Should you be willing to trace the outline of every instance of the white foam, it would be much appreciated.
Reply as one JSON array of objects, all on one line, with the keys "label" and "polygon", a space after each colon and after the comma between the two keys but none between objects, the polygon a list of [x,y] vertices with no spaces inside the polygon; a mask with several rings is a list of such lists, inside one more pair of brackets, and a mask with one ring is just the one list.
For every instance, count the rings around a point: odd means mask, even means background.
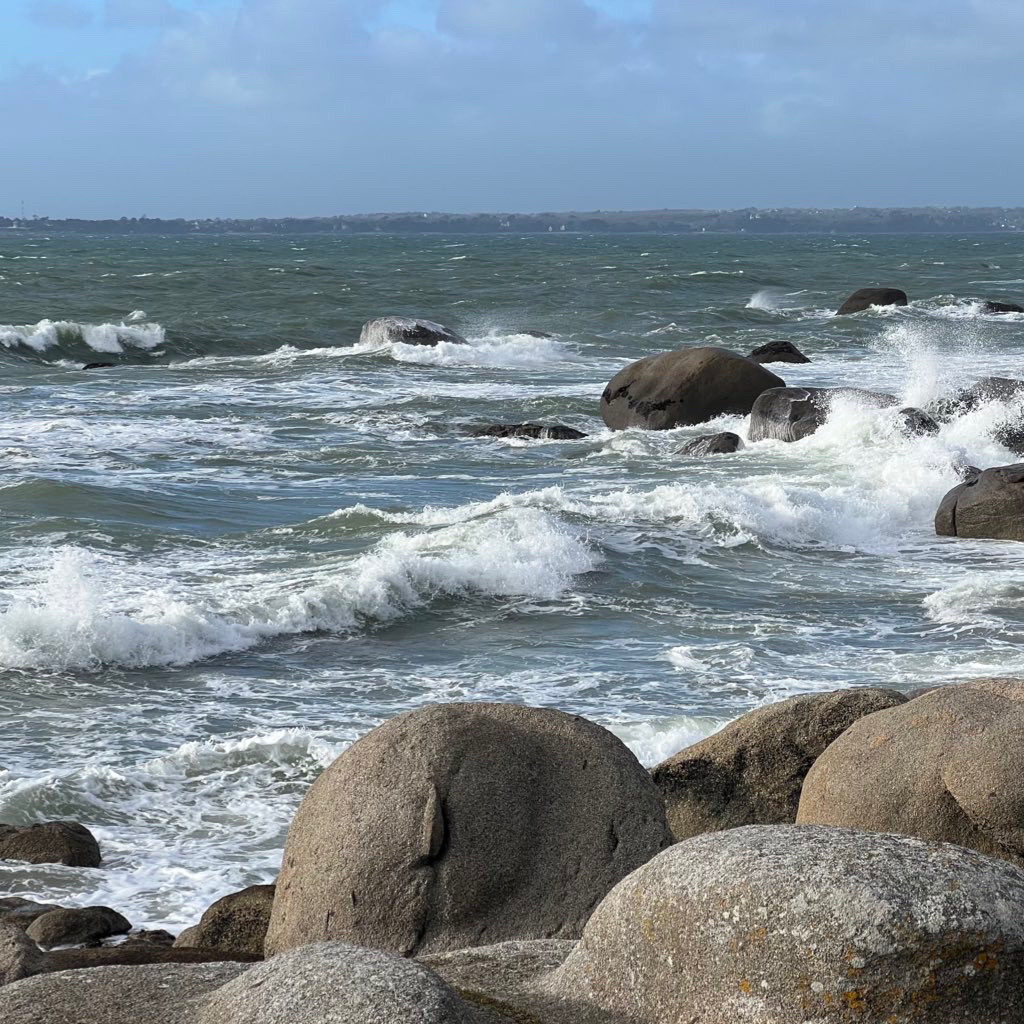
[{"label": "white foam", "polygon": [[[922,603],[930,621],[948,625],[1005,628],[1006,619],[1011,616],[1019,621],[1024,617],[1024,583],[1016,573],[990,572],[972,573],[957,582],[946,585],[926,596]],[[1001,614],[993,614],[998,610]]]},{"label": "white foam", "polygon": [[[165,329],[157,323],[83,324],[71,321],[55,321],[44,319],[33,325],[0,325],[0,344],[8,348],[23,346],[39,352],[61,345],[84,344],[95,351],[112,354],[121,353],[128,347],[151,351],[165,341]],[[136,319],[134,312],[128,319]]]},{"label": "white foam", "polygon": [[507,334],[494,333],[467,339],[467,344],[444,342],[431,346],[413,345],[398,343],[390,345],[390,354],[396,361],[439,366],[478,366],[500,368],[530,367],[577,361],[579,357],[564,345],[554,338],[540,338],[526,334],[511,333]]}]

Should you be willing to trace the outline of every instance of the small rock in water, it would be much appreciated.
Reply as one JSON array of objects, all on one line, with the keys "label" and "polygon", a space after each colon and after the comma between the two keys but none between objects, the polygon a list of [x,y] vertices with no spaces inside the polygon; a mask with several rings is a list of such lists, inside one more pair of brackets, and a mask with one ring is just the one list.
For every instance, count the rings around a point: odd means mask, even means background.
[{"label": "small rock in water", "polygon": [[363,325],[360,337],[360,345],[377,346],[398,343],[412,345],[434,346],[442,342],[457,343],[465,343],[466,339],[443,325],[426,319],[395,316],[386,316],[369,321]]},{"label": "small rock in water", "polygon": [[132,926],[128,920],[111,908],[100,906],[79,908],[67,908],[50,911],[36,918],[25,932],[42,947],[83,944],[130,932]]},{"label": "small rock in water", "polygon": [[1024,307],[1014,303],[992,300],[987,300],[982,305],[982,312],[990,314],[1017,313],[1024,313]]},{"label": "small rock in water", "polygon": [[121,948],[138,946],[173,947],[176,936],[163,929],[144,930],[134,931],[121,944]]},{"label": "small rock in water", "polygon": [[694,456],[733,453],[743,448],[743,441],[737,434],[730,432],[722,432],[717,434],[699,436],[684,445],[680,448],[680,454]]},{"label": "small rock in water", "polygon": [[105,362],[93,362],[83,365],[82,370],[87,370],[103,368],[112,368],[116,366],[116,363]]},{"label": "small rock in water", "polygon": [[541,439],[564,440],[576,440],[588,437],[585,433],[570,427],[559,424],[550,425],[531,423],[501,424],[474,430],[472,436],[481,437]]},{"label": "small rock in water", "polygon": [[79,823],[71,821],[55,821],[24,826],[0,824],[0,859],[26,861],[33,864],[54,863],[78,867],[98,867],[102,861],[97,841],[89,830]]},{"label": "small rock in water", "polygon": [[932,435],[938,434],[940,430],[939,424],[929,415],[922,410],[914,407],[906,407],[899,410],[897,414],[899,418],[901,426],[905,432],[913,436]]},{"label": "small rock in water", "polygon": [[859,289],[847,298],[837,311],[837,315],[845,315],[863,311],[875,306],[906,306],[908,302],[907,294],[899,289],[874,287]]},{"label": "small rock in water", "polygon": [[748,358],[760,363],[778,362],[797,363],[808,363],[812,361],[789,341],[773,341],[755,349],[749,354]]}]

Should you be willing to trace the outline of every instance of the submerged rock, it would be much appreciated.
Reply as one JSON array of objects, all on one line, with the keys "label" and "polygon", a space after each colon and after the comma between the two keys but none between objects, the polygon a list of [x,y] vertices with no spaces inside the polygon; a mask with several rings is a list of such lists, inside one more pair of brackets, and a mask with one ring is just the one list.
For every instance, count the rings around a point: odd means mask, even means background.
[{"label": "submerged rock", "polygon": [[906,699],[894,690],[857,688],[821,694],[802,695],[747,713],[714,734],[663,761],[652,770],[653,779],[665,797],[669,824],[677,841],[702,833],[746,825],[795,822],[804,778],[819,755],[854,722],[868,714],[904,703]]},{"label": "submerged rock", "polygon": [[747,414],[762,391],[784,386],[784,381],[752,360],[720,348],[705,347],[682,350],[644,358],[625,367],[609,383],[601,398],[601,414],[607,426],[614,430],[636,427],[657,430],[701,423],[724,414]]},{"label": "submerged rock", "polygon": [[517,939],[578,937],[594,905],[615,883],[671,841],[661,794],[629,749],[610,732],[579,717],[550,710],[495,703],[456,703],[426,707],[391,719],[352,745],[319,777],[302,802],[289,832],[265,945],[267,955],[331,938],[411,956]]},{"label": "submerged rock", "polygon": [[737,434],[730,432],[722,432],[717,434],[707,435],[702,435],[688,442],[680,448],[680,454],[694,456],[704,456],[708,455],[733,453],[743,448],[743,441]]},{"label": "submerged rock", "polygon": [[275,885],[254,885],[240,891],[226,895],[215,902],[205,911],[198,925],[175,942],[176,947],[194,946],[214,950],[238,951],[262,955],[265,935],[268,927],[275,890]]},{"label": "submerged rock", "polygon": [[114,368],[117,364],[109,362],[91,362],[82,366],[82,370],[89,370],[103,368]]},{"label": "submerged rock", "polygon": [[905,433],[913,436],[934,435],[939,433],[941,427],[933,418],[921,409],[914,407],[906,407],[900,409],[897,414],[901,426]]},{"label": "submerged rock", "polygon": [[518,423],[520,424],[501,424],[477,429],[472,432],[473,437],[517,438],[563,440],[577,440],[585,438],[587,434],[573,428],[559,424]]},{"label": "submerged rock", "polygon": [[779,362],[796,363],[808,363],[812,361],[793,344],[787,341],[773,341],[753,350],[747,357],[759,363]]},{"label": "submerged rock", "polygon": [[1024,541],[1024,462],[971,473],[943,497],[935,515],[935,531],[938,536]]},{"label": "submerged rock", "polygon": [[65,908],[50,911],[36,918],[26,930],[28,936],[42,946],[71,945],[89,943],[115,935],[128,933],[132,927],[129,921],[111,908],[99,906],[80,908]]},{"label": "submerged rock", "polygon": [[900,289],[890,288],[873,287],[859,289],[847,298],[837,311],[837,315],[845,315],[863,311],[874,306],[906,306],[908,302],[907,294]]},{"label": "submerged rock", "polygon": [[835,398],[847,398],[880,408],[895,405],[897,401],[891,396],[856,388],[808,388],[787,387],[768,390],[758,397],[752,408],[747,438],[753,442],[770,439],[794,442],[812,434],[826,421]]},{"label": "submerged rock", "polygon": [[360,336],[360,344],[369,347],[381,346],[396,343],[431,346],[436,345],[441,342],[465,343],[466,339],[445,326],[426,319],[395,316],[386,316],[369,321],[363,325]]},{"label": "submerged rock", "polygon": [[1024,313],[1024,307],[1014,303],[992,300],[988,300],[982,303],[982,312],[989,314],[1020,313]]},{"label": "submerged rock", "polygon": [[98,867],[101,862],[100,850],[96,839],[86,827],[74,821],[54,821],[23,826],[0,824],[0,859],[18,860],[35,864],[54,863],[78,867]]}]

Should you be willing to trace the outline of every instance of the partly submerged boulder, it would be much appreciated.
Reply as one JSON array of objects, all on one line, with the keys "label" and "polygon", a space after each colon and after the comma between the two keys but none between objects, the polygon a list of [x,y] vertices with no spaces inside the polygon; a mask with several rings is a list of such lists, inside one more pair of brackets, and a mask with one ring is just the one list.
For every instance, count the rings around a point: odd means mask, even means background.
[{"label": "partly submerged boulder", "polygon": [[856,388],[808,388],[786,387],[765,391],[755,402],[751,411],[747,438],[753,442],[770,439],[792,442],[813,434],[827,419],[836,398],[863,403],[878,408],[896,405],[896,400],[891,396]]},{"label": "partly submerged boulder", "polygon": [[520,423],[516,424],[500,424],[476,429],[471,433],[477,437],[514,438],[562,440],[578,440],[587,437],[585,433],[570,427],[559,424]]},{"label": "partly submerged boulder", "polygon": [[963,482],[954,487],[942,498],[935,517],[935,529],[937,536],[1024,541],[1024,462],[1012,465],[996,467],[967,475]]},{"label": "partly submerged boulder", "polygon": [[132,927],[129,921],[111,908],[100,905],[80,908],[63,908],[50,911],[36,918],[26,929],[27,935],[42,946],[73,945],[93,942],[115,935],[128,933]]},{"label": "partly submerged boulder", "polygon": [[362,326],[359,345],[367,347],[376,347],[397,343],[416,345],[432,346],[442,342],[465,343],[466,339],[445,326],[426,319],[395,316],[385,316],[368,321]]},{"label": "partly submerged boulder", "polygon": [[988,300],[982,303],[981,312],[989,314],[1024,313],[1024,307],[1015,303],[993,300]]},{"label": "partly submerged boulder", "polygon": [[856,720],[875,712],[902,704],[906,699],[894,690],[857,688],[818,694],[800,695],[745,714],[714,734],[663,761],[652,770],[652,777],[665,797],[669,824],[677,841],[699,834],[751,824],[794,823],[804,779],[817,757]]},{"label": "partly submerged boulder", "polygon": [[722,432],[716,434],[699,436],[686,443],[679,449],[680,454],[692,456],[704,456],[708,455],[733,453],[744,447],[742,440],[737,434],[730,432]]},{"label": "partly submerged boulder", "polygon": [[906,306],[908,302],[907,294],[902,290],[894,288],[872,287],[859,289],[847,298],[837,311],[837,315],[844,315],[860,312],[875,306]]},{"label": "partly submerged boulder", "polygon": [[262,955],[265,935],[268,927],[275,890],[275,885],[255,885],[227,895],[214,902],[203,914],[199,924],[175,941],[176,948],[198,947],[214,950],[236,951]]},{"label": "partly submerged boulder", "polygon": [[54,821],[23,826],[0,824],[0,859],[24,861],[35,864],[54,863],[79,867],[98,867],[101,862],[100,850],[94,835],[84,826],[74,821]]},{"label": "partly submerged boulder", "polygon": [[858,720],[820,755],[804,781],[797,819],[800,823],[826,824],[898,833],[949,842],[1024,865],[1024,680],[980,680],[935,689],[904,704]]},{"label": "partly submerged boulder", "polygon": [[853,1024],[1021,1024],[1024,1020],[1024,872],[1014,866],[953,845],[841,829],[791,826],[753,826],[696,837],[671,847],[622,881],[597,908],[575,950],[541,985],[565,1004],[605,1011],[609,1021],[649,1024]]},{"label": "partly submerged boulder", "polygon": [[752,360],[720,348],[703,347],[677,351],[644,358],[631,364],[615,375],[602,394],[600,411],[606,425],[614,430],[636,427],[659,430],[700,423],[724,414],[747,415],[757,397],[766,389],[784,387],[784,381]]},{"label": "partly submerged boulder", "polygon": [[268,957],[297,946],[335,939],[412,956],[515,939],[577,937],[594,906],[616,882],[671,842],[662,796],[630,750],[609,731],[574,715],[510,704],[455,703],[428,707],[393,718],[348,748],[315,782],[299,808],[288,835],[265,947]]},{"label": "partly submerged boulder", "polygon": [[915,407],[905,407],[898,410],[897,414],[899,426],[903,432],[911,436],[935,435],[939,433],[941,426],[925,411]]},{"label": "partly submerged boulder", "polygon": [[781,362],[800,364],[812,361],[792,343],[788,341],[772,341],[753,350],[748,357],[758,363]]}]

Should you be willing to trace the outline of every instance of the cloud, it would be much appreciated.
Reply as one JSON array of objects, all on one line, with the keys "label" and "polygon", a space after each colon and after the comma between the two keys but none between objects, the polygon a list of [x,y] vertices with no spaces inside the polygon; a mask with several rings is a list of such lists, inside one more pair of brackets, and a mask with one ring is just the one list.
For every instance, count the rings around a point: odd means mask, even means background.
[{"label": "cloud", "polygon": [[106,25],[119,28],[165,28],[182,24],[185,20],[185,12],[167,0],[105,0],[104,21]]},{"label": "cloud", "polygon": [[88,26],[92,21],[92,12],[85,6],[72,0],[35,0],[28,7],[29,18],[36,23],[47,27],[65,29],[80,29]]}]

